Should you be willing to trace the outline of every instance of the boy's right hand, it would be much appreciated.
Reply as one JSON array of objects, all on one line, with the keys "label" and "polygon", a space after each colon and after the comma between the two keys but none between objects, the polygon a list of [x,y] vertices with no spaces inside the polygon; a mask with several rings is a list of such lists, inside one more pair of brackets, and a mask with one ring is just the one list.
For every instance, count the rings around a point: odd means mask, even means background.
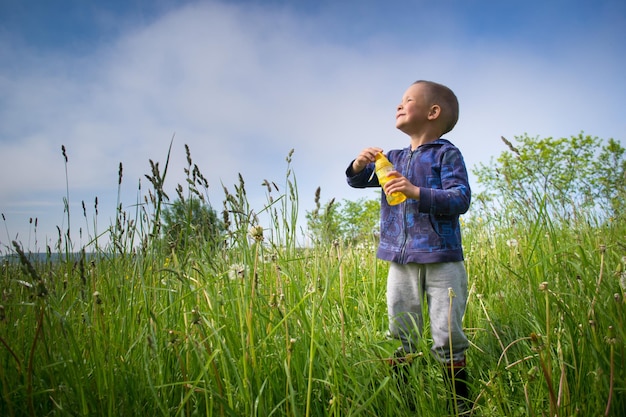
[{"label": "boy's right hand", "polygon": [[376,147],[370,147],[365,149],[357,156],[352,165],[352,169],[354,174],[361,172],[368,164],[375,161],[375,155],[378,153],[383,152],[383,149]]}]

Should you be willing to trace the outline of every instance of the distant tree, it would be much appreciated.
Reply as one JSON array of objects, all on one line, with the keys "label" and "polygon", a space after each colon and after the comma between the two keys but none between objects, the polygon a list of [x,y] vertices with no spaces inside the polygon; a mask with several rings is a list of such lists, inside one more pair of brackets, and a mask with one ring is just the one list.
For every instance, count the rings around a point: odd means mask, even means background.
[{"label": "distant tree", "polygon": [[209,205],[200,200],[199,198],[194,197],[186,199],[178,199],[164,209],[162,214],[163,232],[163,238],[169,249],[177,252],[181,252],[198,245],[208,245],[210,249],[216,248],[221,241],[222,236],[225,229],[215,210]]},{"label": "distant tree", "polygon": [[377,235],[379,231],[379,219],[380,203],[378,199],[368,199],[364,198],[354,201],[344,199],[341,203],[337,203],[334,198],[323,206],[320,203],[320,188],[316,192],[316,209],[306,213],[308,229],[314,244],[319,245],[328,244],[339,240],[345,244],[357,244],[361,242],[371,242]]},{"label": "distant tree", "polygon": [[343,232],[338,212],[338,206],[335,202],[334,198],[332,199],[322,207],[320,203],[320,197],[321,189],[318,187],[315,194],[315,202],[316,206],[314,210],[306,213],[307,225],[311,238],[315,245],[324,245],[332,243],[335,240],[339,240],[342,236]]},{"label": "distant tree", "polygon": [[355,201],[343,200],[340,211],[340,222],[344,241],[355,245],[362,243],[370,242],[378,236],[380,231],[380,198],[372,199],[361,198]]},{"label": "distant tree", "polygon": [[495,210],[507,213],[511,218],[521,220],[541,214],[549,215],[552,220],[569,220],[578,214],[589,214],[598,215],[603,218],[614,218],[623,214],[626,200],[626,162],[624,158],[625,150],[619,143],[612,139],[604,143],[596,137],[586,136],[582,134],[568,138],[533,138],[526,135],[515,138],[515,144],[502,137],[509,149],[488,164],[481,164],[473,171],[483,190],[475,195],[474,204],[480,210]]},{"label": "distant tree", "polygon": [[600,173],[597,176],[593,185],[597,188],[597,193],[600,198],[597,204],[604,205],[605,203],[613,218],[617,218],[626,214],[626,149],[618,142],[613,139],[609,139],[608,144],[602,147],[600,154],[593,162],[594,171]]}]

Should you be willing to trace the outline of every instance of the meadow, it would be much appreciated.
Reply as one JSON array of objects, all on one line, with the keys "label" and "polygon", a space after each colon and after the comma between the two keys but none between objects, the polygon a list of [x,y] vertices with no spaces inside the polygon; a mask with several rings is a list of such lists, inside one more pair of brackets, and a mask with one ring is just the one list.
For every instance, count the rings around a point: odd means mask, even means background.
[{"label": "meadow", "polygon": [[[385,295],[386,263],[375,259],[376,236],[353,245],[338,241],[310,247],[299,244],[297,183],[290,167],[289,154],[285,179],[266,181],[267,203],[262,207],[249,207],[243,177],[223,201],[225,232],[221,246],[193,240],[193,225],[184,231],[189,242],[183,250],[169,250],[160,237],[160,215],[166,203],[164,188],[166,170],[153,163],[149,179],[154,188],[133,205],[119,205],[117,221],[99,232],[97,218],[71,218],[74,228],[80,223],[92,241],[84,248],[75,248],[64,230],[43,259],[30,257],[17,241],[7,252],[0,274],[0,383],[2,416],[94,415],[213,416],[447,416],[446,403],[450,396],[439,366],[430,355],[428,330],[424,332],[419,353],[413,356],[405,378],[393,373],[387,362],[398,343],[388,339]],[[626,414],[626,356],[624,350],[624,313],[626,297],[626,223],[577,215],[566,224],[543,214],[525,222],[511,221],[505,212],[463,217],[466,263],[471,287],[464,324],[472,345],[468,354],[473,416],[621,416]],[[203,176],[189,163],[187,185],[179,187],[179,196],[202,195]]]}]

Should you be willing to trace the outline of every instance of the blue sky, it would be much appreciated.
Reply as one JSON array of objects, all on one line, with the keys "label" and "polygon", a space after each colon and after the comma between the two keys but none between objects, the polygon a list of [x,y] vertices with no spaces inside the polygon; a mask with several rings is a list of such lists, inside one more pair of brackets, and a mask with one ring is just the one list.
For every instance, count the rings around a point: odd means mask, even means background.
[{"label": "blue sky", "polygon": [[581,133],[624,141],[626,98],[626,3],[619,1],[385,1],[327,1],[245,0],[223,1],[162,0],[90,1],[0,0],[0,210],[6,219],[0,238],[0,254],[16,238],[32,250],[43,250],[56,241],[58,227],[67,227],[62,205],[67,189],[61,146],[66,146],[73,239],[78,247],[88,241],[80,202],[85,201],[91,222],[95,197],[99,202],[98,222],[101,230],[113,221],[118,192],[117,181],[119,162],[125,167],[120,197],[126,210],[137,201],[139,181],[145,194],[150,159],[164,163],[170,141],[174,137],[171,166],[166,184],[170,191],[184,181],[185,143],[190,146],[192,158],[209,181],[211,203],[220,211],[223,184],[232,190],[239,173],[245,178],[252,208],[260,212],[265,202],[264,178],[284,185],[286,155],[295,148],[292,166],[298,185],[301,215],[312,209],[315,189],[322,188],[322,201],[374,197],[374,192],[349,189],[342,174],[349,161],[364,147],[400,148],[409,142],[394,126],[394,109],[407,86],[419,78],[445,83],[456,92],[462,109],[458,126],[447,136],[463,151],[469,170],[504,151],[500,136],[569,136]]}]

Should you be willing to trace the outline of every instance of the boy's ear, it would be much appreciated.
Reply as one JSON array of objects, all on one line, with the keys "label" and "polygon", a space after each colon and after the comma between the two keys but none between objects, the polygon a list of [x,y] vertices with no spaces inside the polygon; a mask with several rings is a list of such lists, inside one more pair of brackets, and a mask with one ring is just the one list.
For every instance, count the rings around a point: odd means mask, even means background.
[{"label": "boy's ear", "polygon": [[428,120],[435,120],[440,116],[441,112],[441,108],[439,105],[435,104],[431,106],[431,107],[428,114]]}]

